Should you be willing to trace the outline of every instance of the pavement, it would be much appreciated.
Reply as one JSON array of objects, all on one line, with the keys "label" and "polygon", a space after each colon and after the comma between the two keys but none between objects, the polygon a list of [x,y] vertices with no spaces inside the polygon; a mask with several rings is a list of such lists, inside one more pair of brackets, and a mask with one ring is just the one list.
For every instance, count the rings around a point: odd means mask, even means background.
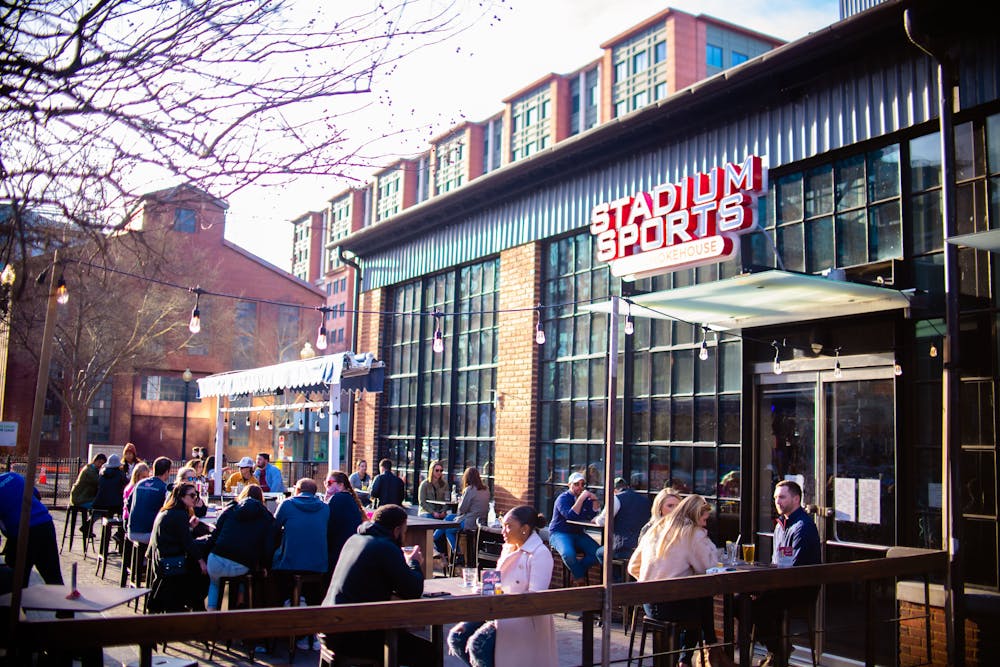
[{"label": "pavement", "polygon": [[[198,642],[185,643],[170,643],[165,650],[159,645],[154,655],[186,659],[200,665],[260,665],[272,667],[284,667],[288,665],[318,665],[319,651],[297,650],[293,663],[289,661],[287,650],[281,641],[272,653],[256,654],[254,663],[250,663],[238,642],[234,644],[232,650],[226,650],[224,643],[219,643],[210,662],[205,646]],[[106,579],[102,580],[95,572],[96,564],[95,555],[89,551],[86,560],[83,555],[81,536],[78,528],[72,551],[67,540],[66,547],[60,556],[64,578],[68,583],[73,564],[77,564],[78,584],[116,586],[120,575],[121,558],[112,550],[107,569]],[[555,614],[559,661],[560,667],[573,667],[581,664],[581,645],[582,635],[579,614],[569,614],[568,618]],[[103,664],[107,667],[121,667],[131,663],[138,665],[139,655],[137,647],[108,647],[104,652]],[[612,661],[617,660],[624,662],[627,657],[628,640],[618,620],[612,624],[610,656]],[[109,622],[114,622],[114,618],[138,613],[128,606],[120,606],[106,612],[86,616],[107,618]],[[65,513],[62,509],[52,509],[58,539],[62,538]],[[601,627],[594,626],[595,664],[601,664]],[[444,667],[461,667],[465,662],[445,654]],[[45,612],[28,612],[29,618],[52,618],[54,614]],[[43,583],[37,573],[33,571],[30,583]]]}]

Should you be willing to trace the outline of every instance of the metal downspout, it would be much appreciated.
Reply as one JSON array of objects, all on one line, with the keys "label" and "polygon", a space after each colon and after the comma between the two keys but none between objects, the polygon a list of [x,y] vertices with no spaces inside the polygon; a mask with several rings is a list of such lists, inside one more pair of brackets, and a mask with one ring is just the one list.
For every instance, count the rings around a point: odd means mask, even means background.
[{"label": "metal downspout", "polygon": [[953,112],[955,100],[956,76],[955,56],[945,46],[922,33],[912,10],[907,8],[904,13],[904,27],[908,39],[938,63],[938,95],[942,166],[942,199],[944,263],[945,315],[946,332],[944,344],[942,380],[943,422],[942,443],[943,483],[943,532],[949,557],[946,579],[945,621],[949,664],[960,667],[965,665],[965,632],[964,581],[960,546],[961,530],[961,513],[959,501],[961,449],[957,408],[959,400],[959,277],[957,247],[947,241],[956,231],[955,146]]},{"label": "metal downspout", "polygon": [[[352,336],[350,350],[357,353],[358,336],[359,308],[362,271],[360,264],[354,260],[347,257],[342,246],[337,246],[339,260],[354,269],[353,303],[351,332]],[[348,422],[348,445],[346,449],[346,459],[348,467],[353,469],[355,457],[354,452],[354,446],[355,404],[354,400],[347,400]]]}]

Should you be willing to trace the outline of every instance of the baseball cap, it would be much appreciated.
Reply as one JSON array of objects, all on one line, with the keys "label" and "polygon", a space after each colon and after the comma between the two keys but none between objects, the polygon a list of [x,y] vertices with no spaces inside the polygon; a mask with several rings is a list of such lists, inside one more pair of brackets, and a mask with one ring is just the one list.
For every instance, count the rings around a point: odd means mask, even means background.
[{"label": "baseball cap", "polygon": [[585,478],[583,474],[578,472],[573,472],[569,477],[567,483],[568,486],[571,486],[576,483],[580,481],[585,481]]},{"label": "baseball cap", "polygon": [[252,468],[256,466],[254,462],[249,456],[245,456],[239,460],[237,468]]}]

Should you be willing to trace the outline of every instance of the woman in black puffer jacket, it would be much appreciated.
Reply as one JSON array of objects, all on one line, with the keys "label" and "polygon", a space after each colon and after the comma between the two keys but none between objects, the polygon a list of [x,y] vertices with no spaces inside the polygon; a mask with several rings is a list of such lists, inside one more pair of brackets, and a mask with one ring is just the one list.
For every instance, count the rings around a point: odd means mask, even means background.
[{"label": "woman in black puffer jacket", "polygon": [[[199,523],[193,512],[197,491],[192,483],[182,483],[175,486],[154,521],[149,548],[152,554],[154,576],[147,608],[153,613],[191,611],[203,611],[208,584],[207,570],[202,543],[196,542],[191,531]],[[171,574],[164,570],[164,559],[184,555],[185,559],[184,567],[179,573]]]},{"label": "woman in black puffer jacket", "polygon": [[207,570],[210,578],[207,607],[210,611],[219,609],[221,605],[219,598],[219,580],[224,577],[238,576],[270,567],[274,546],[270,539],[274,518],[265,505],[261,488],[256,485],[247,485],[235,501],[219,515],[215,529],[208,540],[209,555],[207,561]]}]

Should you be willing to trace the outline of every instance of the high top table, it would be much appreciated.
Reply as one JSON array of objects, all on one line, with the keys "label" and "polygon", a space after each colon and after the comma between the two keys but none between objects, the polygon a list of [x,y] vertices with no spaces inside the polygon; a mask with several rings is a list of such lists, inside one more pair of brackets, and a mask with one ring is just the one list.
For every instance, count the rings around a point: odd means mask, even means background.
[{"label": "high top table", "polygon": [[423,567],[425,580],[434,578],[433,553],[434,548],[433,537],[433,531],[440,529],[458,528],[462,525],[456,521],[449,521],[416,516],[408,516],[407,525],[404,541],[405,546],[420,546],[424,556],[424,563]]}]

